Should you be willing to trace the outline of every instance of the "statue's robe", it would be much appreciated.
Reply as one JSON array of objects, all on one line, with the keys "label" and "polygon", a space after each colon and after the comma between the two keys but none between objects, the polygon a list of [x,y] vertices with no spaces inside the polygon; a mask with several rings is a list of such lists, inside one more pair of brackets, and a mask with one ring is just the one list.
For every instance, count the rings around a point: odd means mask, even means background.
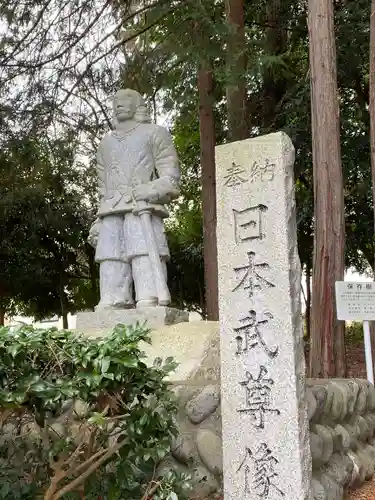
[{"label": "statue's robe", "polygon": [[137,205],[133,198],[133,188],[142,184],[149,191],[150,197],[146,207],[151,211],[154,234],[161,258],[165,261],[169,259],[169,251],[164,230],[163,219],[169,215],[164,205],[179,195],[179,169],[177,153],[170,134],[165,128],[152,124],[134,122],[134,128],[126,132],[116,130],[106,135],[100,143],[97,154],[97,169],[99,181],[100,204],[98,214],[100,225],[95,261],[100,262],[107,260],[121,260],[128,263],[135,257],[149,254],[143,234],[142,224],[139,216],[133,212]]}]

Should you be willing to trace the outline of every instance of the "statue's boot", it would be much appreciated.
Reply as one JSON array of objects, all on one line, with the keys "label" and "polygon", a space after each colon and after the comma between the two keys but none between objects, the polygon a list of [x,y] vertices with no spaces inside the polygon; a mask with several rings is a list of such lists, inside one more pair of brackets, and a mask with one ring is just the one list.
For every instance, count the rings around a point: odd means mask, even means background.
[{"label": "statue's boot", "polygon": [[[158,303],[157,289],[155,283],[155,278],[152,271],[150,260],[148,256],[137,256],[132,259],[132,274],[134,283],[136,302],[136,307],[139,308],[161,306],[166,306],[170,303]],[[166,263],[162,260],[163,269],[164,267],[165,279],[167,275]]]},{"label": "statue's boot", "polygon": [[134,302],[132,296],[132,284],[131,269],[129,264],[122,261],[111,260],[100,262],[100,301],[96,309],[121,309],[134,307]]}]

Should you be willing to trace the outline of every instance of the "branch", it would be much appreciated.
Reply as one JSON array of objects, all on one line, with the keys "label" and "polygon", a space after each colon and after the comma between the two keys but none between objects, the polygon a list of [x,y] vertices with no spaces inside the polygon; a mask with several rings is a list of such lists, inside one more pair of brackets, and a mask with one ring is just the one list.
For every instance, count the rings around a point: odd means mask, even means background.
[{"label": "branch", "polygon": [[112,447],[96,453],[95,455],[75,469],[75,471],[79,471],[85,466],[96,458],[102,453],[105,453],[98,461],[94,463],[84,472],[77,478],[72,481],[55,494],[54,496],[49,499],[45,498],[45,500],[57,500],[61,498],[66,494],[76,489],[94,472],[104,463],[125,445],[128,439],[126,438]]},{"label": "branch", "polygon": [[58,106],[64,106],[69,99],[74,91],[94,65],[102,59],[110,54],[115,50],[125,44],[141,35],[146,32],[151,28],[155,26],[162,20],[166,13],[164,14],[148,25],[141,30],[125,39],[120,41],[116,44],[110,49],[96,58],[87,65],[86,69],[82,72],[73,85],[67,95],[66,98],[59,103]]},{"label": "branch", "polygon": [[38,63],[33,62],[29,64],[25,63],[11,64],[5,66],[12,67],[19,67],[33,69],[41,68],[42,67],[61,58],[61,57],[67,53],[77,45],[89,32],[97,22],[100,18],[104,12],[111,3],[111,0],[107,0],[100,11],[96,15],[94,19],[88,25],[74,42],[66,47],[63,51],[59,52],[53,56],[46,60]]},{"label": "branch", "polygon": [[2,61],[2,65],[5,65],[7,61],[8,61],[13,57],[15,56],[18,50],[29,36],[34,30],[37,27],[43,16],[43,15],[49,6],[52,1],[53,0],[48,0],[48,1],[42,8],[36,18],[35,22],[21,39],[22,40],[18,41],[15,47],[11,53],[6,57],[4,61]]}]

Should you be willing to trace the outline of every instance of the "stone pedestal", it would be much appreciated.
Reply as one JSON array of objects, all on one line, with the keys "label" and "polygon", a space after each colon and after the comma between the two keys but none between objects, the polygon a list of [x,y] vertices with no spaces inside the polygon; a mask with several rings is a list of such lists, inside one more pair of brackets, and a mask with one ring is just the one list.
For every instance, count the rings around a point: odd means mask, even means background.
[{"label": "stone pedestal", "polygon": [[135,325],[137,322],[141,324],[145,322],[148,328],[157,329],[165,325],[170,325],[189,321],[189,313],[178,309],[167,307],[148,307],[150,308],[130,309],[104,309],[93,312],[81,312],[77,313],[76,329],[80,332],[91,337],[98,337],[110,331],[118,324],[131,325]]}]

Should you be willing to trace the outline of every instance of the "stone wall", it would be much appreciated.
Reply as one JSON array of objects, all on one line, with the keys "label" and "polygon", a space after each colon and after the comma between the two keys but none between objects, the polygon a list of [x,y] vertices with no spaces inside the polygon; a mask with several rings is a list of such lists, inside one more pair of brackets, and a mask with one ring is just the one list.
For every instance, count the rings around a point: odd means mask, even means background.
[{"label": "stone wall", "polygon": [[[197,498],[205,498],[211,493],[220,493],[222,485],[222,458],[220,398],[219,339],[217,323],[196,322],[169,326],[154,333],[156,341],[148,353],[151,359],[158,353],[168,351],[163,356],[172,354],[181,364],[171,380],[180,399],[180,411],[178,417],[180,436],[173,445],[172,455],[163,466],[191,473],[194,479],[194,487]],[[350,487],[356,487],[373,476],[375,471],[375,388],[365,380],[355,379],[306,380],[306,399],[310,430],[310,442],[312,458],[312,487],[314,500],[343,500],[345,490]]]},{"label": "stone wall", "polygon": [[177,371],[170,376],[170,382],[180,401],[178,417],[179,436],[172,445],[171,457],[162,464],[160,468],[172,468],[179,471],[188,473],[192,478],[194,490],[193,497],[205,499],[211,494],[220,493],[222,485],[222,451],[221,428],[220,393],[219,341],[217,322],[200,322],[183,323],[165,327],[152,333],[152,345],[144,345],[149,361],[158,356],[173,356],[179,364]]},{"label": "stone wall", "polygon": [[[365,380],[354,379],[308,380],[306,394],[308,416],[310,423],[310,443],[312,459],[312,487],[314,500],[343,500],[346,488],[356,487],[372,477],[375,471],[375,388]],[[195,494],[203,498],[212,493],[220,492],[222,484],[222,468],[220,406],[220,386],[209,383],[203,387],[179,386],[178,391],[180,398],[180,412],[179,417],[180,435],[173,446],[172,456],[163,466],[170,467],[190,473],[194,479]]]},{"label": "stone wall", "polygon": [[306,394],[308,413],[310,424],[310,443],[312,459],[313,474],[312,484],[315,500],[341,500],[347,487],[356,487],[373,476],[375,468],[375,388],[365,380],[355,379],[332,379],[330,380],[308,380]]}]

